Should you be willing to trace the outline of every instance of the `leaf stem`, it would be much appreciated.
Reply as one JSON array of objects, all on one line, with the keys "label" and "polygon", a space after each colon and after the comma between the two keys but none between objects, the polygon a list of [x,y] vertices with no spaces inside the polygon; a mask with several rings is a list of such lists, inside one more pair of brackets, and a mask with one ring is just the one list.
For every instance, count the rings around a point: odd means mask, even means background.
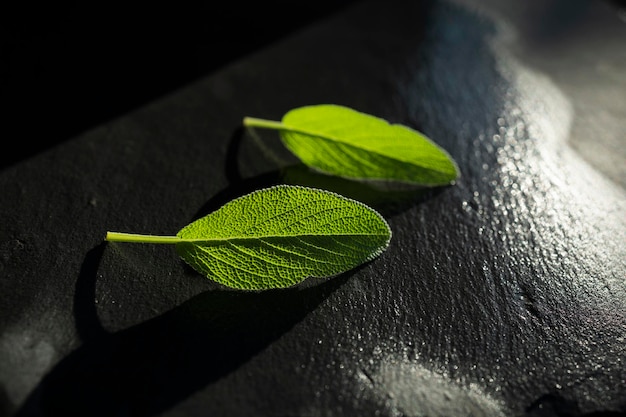
[{"label": "leaf stem", "polygon": [[174,244],[181,241],[180,237],[174,236],[160,236],[148,235],[114,232],[108,231],[104,240],[109,241],[139,243],[169,244]]},{"label": "leaf stem", "polygon": [[280,130],[285,129],[285,125],[281,122],[263,119],[251,117],[244,117],[243,122],[244,126],[249,127],[255,127],[271,129]]}]

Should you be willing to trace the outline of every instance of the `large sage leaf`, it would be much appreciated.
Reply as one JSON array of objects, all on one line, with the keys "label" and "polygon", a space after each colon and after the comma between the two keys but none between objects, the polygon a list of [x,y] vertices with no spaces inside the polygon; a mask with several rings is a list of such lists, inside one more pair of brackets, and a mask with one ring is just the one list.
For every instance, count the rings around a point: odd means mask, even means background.
[{"label": "large sage leaf", "polygon": [[285,146],[305,164],[313,168],[329,174],[356,179],[397,181],[428,186],[444,185],[452,183],[459,175],[457,165],[447,152],[421,133],[404,125],[388,123],[386,120],[342,106],[330,104],[322,104],[302,107],[294,109],[285,114],[281,122],[277,122],[248,117],[244,119],[244,126],[277,129]]},{"label": "large sage leaf", "polygon": [[387,248],[391,237],[391,232],[385,220],[376,211],[361,203],[328,191],[298,186],[280,185],[257,191],[231,201],[212,213],[191,223],[178,232],[177,236],[146,236],[112,232],[107,233],[107,240],[152,243],[174,243],[180,257],[196,270],[209,278],[229,287],[247,290],[261,290],[293,286],[308,277],[330,277],[349,270],[378,256]]}]

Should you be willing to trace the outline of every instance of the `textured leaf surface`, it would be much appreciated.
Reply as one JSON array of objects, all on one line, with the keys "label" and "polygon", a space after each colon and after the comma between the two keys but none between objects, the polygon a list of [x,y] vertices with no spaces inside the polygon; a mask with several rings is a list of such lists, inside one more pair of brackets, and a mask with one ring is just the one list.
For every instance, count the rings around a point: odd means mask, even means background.
[{"label": "textured leaf surface", "polygon": [[449,184],[458,177],[458,168],[448,153],[422,134],[403,125],[389,124],[386,120],[337,105],[325,104],[297,108],[288,112],[283,118],[280,133],[284,145],[307,165],[327,173],[350,178],[382,180],[391,180],[432,186]]},{"label": "textured leaf surface", "polygon": [[298,283],[308,277],[330,277],[351,269],[380,255],[388,246],[391,236],[391,232],[385,220],[374,210],[363,204],[331,192],[306,187],[282,185],[260,190],[234,200],[212,213],[186,226],[177,235],[181,240],[175,245],[179,255],[197,271],[220,283],[233,288],[252,290],[289,287]]}]

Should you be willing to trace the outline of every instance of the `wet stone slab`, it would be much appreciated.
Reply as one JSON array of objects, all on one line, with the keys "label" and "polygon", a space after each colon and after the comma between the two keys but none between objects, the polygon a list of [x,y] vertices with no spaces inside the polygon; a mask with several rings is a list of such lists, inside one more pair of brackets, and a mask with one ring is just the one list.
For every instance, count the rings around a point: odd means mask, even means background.
[{"label": "wet stone slab", "polygon": [[[547,416],[620,415],[626,411],[626,215],[623,149],[626,113],[626,77],[623,16],[611,3],[543,2],[543,6],[491,1],[362,2],[167,96],[0,172],[3,222],[0,233],[0,414],[10,416],[198,416],[360,416]],[[186,267],[169,246],[102,243],[106,230],[172,235],[194,219],[249,191],[280,183],[297,184],[329,189],[364,202],[382,212],[394,232],[389,249],[374,261],[338,277],[281,291],[237,292],[220,287]],[[462,175],[455,185],[418,191],[381,192],[369,186],[313,173],[286,155],[273,134],[254,135],[241,129],[243,116],[278,119],[292,107],[321,103],[341,104],[416,128],[447,150],[458,163]]]}]

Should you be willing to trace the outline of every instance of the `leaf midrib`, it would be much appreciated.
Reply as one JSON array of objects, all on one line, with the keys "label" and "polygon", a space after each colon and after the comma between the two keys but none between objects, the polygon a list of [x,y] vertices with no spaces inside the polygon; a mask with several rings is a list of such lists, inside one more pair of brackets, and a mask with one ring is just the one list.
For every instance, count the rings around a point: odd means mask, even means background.
[{"label": "leaf midrib", "polygon": [[383,237],[389,237],[390,233],[345,233],[323,234],[312,234],[307,234],[272,235],[246,236],[233,236],[221,238],[182,238],[178,237],[178,240],[174,243],[186,243],[209,242],[213,242],[217,243],[224,242],[226,243],[236,241],[256,241],[264,239],[274,239],[297,238],[302,238],[313,237],[317,238],[322,237],[355,237],[360,236]]}]

